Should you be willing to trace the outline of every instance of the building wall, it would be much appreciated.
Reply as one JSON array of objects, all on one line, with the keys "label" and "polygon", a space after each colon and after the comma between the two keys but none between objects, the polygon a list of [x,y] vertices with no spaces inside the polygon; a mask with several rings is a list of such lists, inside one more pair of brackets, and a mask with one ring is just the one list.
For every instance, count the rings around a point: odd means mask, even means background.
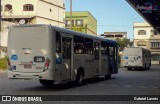
[{"label": "building wall", "polygon": [[[157,32],[147,23],[134,23],[134,46],[137,47],[142,47],[146,48],[150,50],[152,55],[152,64],[159,64],[160,62],[160,34],[157,33],[159,32]],[[145,31],[145,35],[144,33],[143,35],[144,32],[142,32]],[[152,43],[155,42],[157,43]],[[142,31],[140,30],[144,30]]]},{"label": "building wall", "polygon": [[[115,40],[117,38],[122,39],[127,38],[127,32],[104,32],[104,34],[101,34],[106,38],[107,38]],[[112,36],[112,37],[111,38],[111,36]]]},{"label": "building wall", "polygon": [[[42,17],[44,21],[44,18],[46,22],[40,21],[41,20],[37,21],[37,25],[38,24],[44,23],[53,25],[61,27],[64,27],[64,22],[63,20],[65,16],[65,8],[63,7],[63,3],[62,1],[64,0],[57,0],[53,1],[55,0],[50,0],[48,1],[46,0],[42,1],[43,0],[38,0],[37,5],[37,17],[41,17],[39,19],[43,20],[42,19]],[[47,1],[46,3],[43,1]]]},{"label": "building wall", "polygon": [[[20,15],[24,15],[22,16],[29,15],[36,15],[37,5],[37,0],[2,0],[3,11],[2,12],[2,18],[5,14],[5,16],[10,16],[10,15],[14,16],[15,14],[15,16]],[[34,6],[34,11],[28,11],[30,12],[26,11],[23,11],[23,5],[26,4],[33,4]],[[5,12],[4,9],[4,8],[6,4],[11,4],[12,6],[12,11],[8,12],[9,11]]]},{"label": "building wall", "polygon": [[[97,35],[97,20],[88,12],[84,12],[86,11],[82,12],[72,12],[72,21],[74,21],[73,28],[71,29],[76,30],[77,28],[77,31],[81,31],[79,29],[80,27],[82,31],[80,32],[82,32],[93,35]],[[70,21],[70,12],[66,12],[65,15],[65,20]],[[76,20],[82,20],[83,21],[83,25],[81,26],[77,26],[76,24]],[[70,28],[69,24],[68,26],[64,26],[67,28]]]},{"label": "building wall", "polygon": [[[90,34],[92,34],[96,33],[97,35],[97,21],[95,21],[95,17],[94,19],[90,13],[88,13],[88,17],[87,21],[88,25],[87,25],[89,29],[90,29],[92,30],[88,30],[86,31]],[[93,32],[91,31],[94,30]]]},{"label": "building wall", "polygon": [[[2,0],[2,12],[1,10],[2,18],[2,28],[1,33],[0,46],[7,47],[8,29],[6,28],[12,25],[19,25],[19,21],[21,20],[25,20],[25,24],[48,24],[61,27],[64,27],[65,7],[64,7],[65,2],[64,1],[66,0]],[[32,4],[34,8],[33,7],[33,11],[25,11],[24,12],[23,7],[25,4]],[[12,9],[8,11],[5,11],[5,5],[8,4],[12,5]]]},{"label": "building wall", "polygon": [[8,27],[12,25],[14,25],[14,23],[12,22],[3,22],[2,20],[1,24],[2,22],[3,27],[1,31],[1,41],[0,39],[1,43],[0,45],[4,47],[7,47],[7,43],[8,35]]}]

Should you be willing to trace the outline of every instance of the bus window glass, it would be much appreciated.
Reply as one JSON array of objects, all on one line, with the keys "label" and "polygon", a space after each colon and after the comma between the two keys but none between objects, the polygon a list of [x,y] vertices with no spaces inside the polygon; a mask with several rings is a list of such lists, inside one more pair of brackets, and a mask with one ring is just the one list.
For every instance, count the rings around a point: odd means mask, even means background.
[{"label": "bus window glass", "polygon": [[57,53],[61,53],[61,37],[60,32],[56,32],[56,51]]},{"label": "bus window glass", "polygon": [[85,38],[85,53],[88,54],[92,55],[93,53],[93,40],[88,38]]},{"label": "bus window glass", "polygon": [[94,43],[94,54],[95,60],[99,60],[99,43]]},{"label": "bus window glass", "polygon": [[103,55],[107,55],[107,43],[103,42],[101,42],[101,54]]},{"label": "bus window glass", "polygon": [[113,56],[114,51],[113,48],[114,47],[109,47],[109,50],[110,56]]},{"label": "bus window glass", "polygon": [[84,54],[84,38],[79,36],[74,36],[74,53],[77,54]]}]

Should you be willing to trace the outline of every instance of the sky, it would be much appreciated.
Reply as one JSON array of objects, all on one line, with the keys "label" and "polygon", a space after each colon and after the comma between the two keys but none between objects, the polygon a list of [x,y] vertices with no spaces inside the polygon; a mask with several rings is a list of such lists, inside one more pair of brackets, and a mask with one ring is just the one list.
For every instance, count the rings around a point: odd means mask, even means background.
[{"label": "sky", "polygon": [[[129,4],[125,1],[127,0],[72,0],[72,11],[88,11],[96,18],[97,22],[97,34],[102,34],[105,32],[127,32],[128,36],[127,37],[132,40],[133,38],[133,23],[136,22],[145,22],[145,21]],[[70,0],[65,0],[66,6],[66,11],[70,11]]]}]

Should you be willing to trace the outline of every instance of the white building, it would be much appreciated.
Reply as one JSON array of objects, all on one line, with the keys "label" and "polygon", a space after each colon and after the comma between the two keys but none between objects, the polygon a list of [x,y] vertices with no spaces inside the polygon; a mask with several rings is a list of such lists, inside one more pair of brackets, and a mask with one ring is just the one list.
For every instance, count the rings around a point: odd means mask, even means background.
[{"label": "white building", "polygon": [[25,24],[48,24],[56,26],[63,27],[65,26],[63,18],[64,20],[65,16],[65,0],[2,0],[1,5],[2,11],[1,9],[2,21],[2,28],[1,33],[0,46],[4,47],[8,47],[7,46],[8,30],[7,27],[14,24],[15,25],[19,25],[20,23]]},{"label": "white building", "polygon": [[137,47],[142,47],[146,48],[150,50],[152,55],[152,64],[160,64],[160,34],[158,34],[158,32],[153,29],[148,23],[134,23],[134,45],[135,47],[139,46]]}]

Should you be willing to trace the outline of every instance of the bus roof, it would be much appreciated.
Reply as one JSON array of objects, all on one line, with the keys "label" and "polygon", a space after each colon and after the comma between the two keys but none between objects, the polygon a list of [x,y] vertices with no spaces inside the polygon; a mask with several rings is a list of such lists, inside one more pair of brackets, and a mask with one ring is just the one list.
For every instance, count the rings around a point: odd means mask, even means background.
[{"label": "bus roof", "polygon": [[94,39],[96,39],[107,42],[108,43],[115,44],[116,46],[117,42],[116,40],[107,39],[99,36],[96,36],[88,34],[82,33],[67,29],[55,26],[43,24],[24,24],[22,25],[14,25],[9,28],[20,27],[35,27],[44,26],[53,28],[55,30],[60,31],[66,33],[74,34],[78,36],[82,36]]}]

